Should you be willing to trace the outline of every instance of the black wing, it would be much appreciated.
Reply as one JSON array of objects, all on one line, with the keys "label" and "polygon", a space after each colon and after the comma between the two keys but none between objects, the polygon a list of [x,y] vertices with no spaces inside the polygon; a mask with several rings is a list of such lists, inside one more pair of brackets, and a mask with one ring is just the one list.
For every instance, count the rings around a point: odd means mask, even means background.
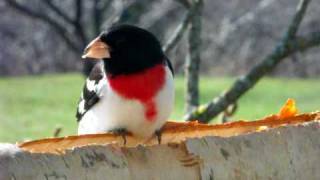
[{"label": "black wing", "polygon": [[85,84],[78,104],[76,116],[78,122],[79,122],[85,113],[98,102],[100,98],[99,93],[99,91],[102,87],[98,85],[101,84],[103,80],[104,74],[103,67],[102,63],[97,63],[93,68],[88,78],[87,79]]},{"label": "black wing", "polygon": [[174,76],[174,72],[173,67],[169,59],[166,57],[166,61],[165,61],[169,68],[172,73],[173,77]]}]

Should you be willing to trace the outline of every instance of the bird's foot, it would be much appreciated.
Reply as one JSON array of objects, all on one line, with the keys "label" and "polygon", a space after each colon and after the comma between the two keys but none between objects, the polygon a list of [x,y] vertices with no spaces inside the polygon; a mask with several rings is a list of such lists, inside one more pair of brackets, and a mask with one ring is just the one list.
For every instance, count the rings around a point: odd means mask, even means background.
[{"label": "bird's foot", "polygon": [[162,130],[160,129],[158,130],[157,131],[156,129],[155,134],[157,138],[159,146],[161,143],[162,138],[161,140],[162,136]]},{"label": "bird's foot", "polygon": [[127,141],[126,137],[129,133],[128,132],[125,128],[118,128],[116,129],[110,131],[110,132],[115,134],[116,135],[120,135],[122,137],[123,141],[123,145],[126,146]]}]

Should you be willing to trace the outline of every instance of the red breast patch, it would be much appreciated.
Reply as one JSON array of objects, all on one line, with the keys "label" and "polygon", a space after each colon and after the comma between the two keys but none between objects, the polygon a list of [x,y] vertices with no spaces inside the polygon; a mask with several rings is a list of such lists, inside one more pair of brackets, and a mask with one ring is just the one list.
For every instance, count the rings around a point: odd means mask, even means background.
[{"label": "red breast patch", "polygon": [[145,107],[145,115],[149,121],[153,121],[157,113],[156,104],[155,106],[154,98],[158,91],[163,87],[165,79],[165,70],[163,65],[159,64],[142,72],[137,73],[128,75],[121,75],[114,77],[108,79],[110,85],[112,89],[122,96],[129,99],[136,99],[140,101]]}]

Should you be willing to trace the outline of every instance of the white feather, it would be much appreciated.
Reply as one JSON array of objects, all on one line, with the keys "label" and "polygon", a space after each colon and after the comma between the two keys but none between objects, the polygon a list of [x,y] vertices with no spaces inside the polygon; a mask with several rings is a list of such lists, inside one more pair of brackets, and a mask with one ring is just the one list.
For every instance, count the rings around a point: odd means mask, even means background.
[{"label": "white feather", "polygon": [[90,80],[89,77],[86,81],[86,85],[88,90],[90,91],[94,91],[95,89],[95,81],[94,80]]},{"label": "white feather", "polygon": [[83,114],[85,111],[84,105],[86,105],[84,103],[86,102],[83,100],[79,103],[78,107],[79,113]]},{"label": "white feather", "polygon": [[173,109],[174,99],[174,86],[173,77],[171,71],[166,66],[166,77],[165,84],[159,92],[155,98],[155,102],[157,110],[157,115],[154,121],[148,121],[145,116],[145,108],[143,104],[137,100],[128,100],[120,96],[116,93],[110,90],[110,87],[107,81],[104,81],[103,87],[101,93],[102,97],[98,103],[94,106],[84,115],[79,124],[78,130],[78,134],[84,134],[101,133],[118,128],[126,128],[130,132],[137,136],[147,138],[152,136],[156,130],[158,130],[163,126],[165,122],[169,117]]}]

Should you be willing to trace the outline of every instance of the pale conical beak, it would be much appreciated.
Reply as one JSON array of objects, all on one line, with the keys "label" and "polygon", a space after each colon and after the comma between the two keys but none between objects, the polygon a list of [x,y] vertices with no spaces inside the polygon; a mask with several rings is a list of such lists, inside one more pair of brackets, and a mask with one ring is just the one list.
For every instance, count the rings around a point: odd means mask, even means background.
[{"label": "pale conical beak", "polygon": [[105,43],[101,41],[100,37],[97,37],[97,38],[93,40],[88,44],[83,53],[82,58],[90,58],[97,59],[110,58],[109,46]]}]

